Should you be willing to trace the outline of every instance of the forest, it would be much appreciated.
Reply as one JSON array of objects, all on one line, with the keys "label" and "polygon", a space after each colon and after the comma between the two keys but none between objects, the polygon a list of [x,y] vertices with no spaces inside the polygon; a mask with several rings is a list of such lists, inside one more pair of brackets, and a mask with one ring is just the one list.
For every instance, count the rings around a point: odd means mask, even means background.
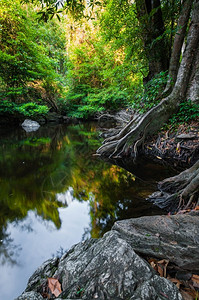
[{"label": "forest", "polygon": [[[52,254],[53,258],[49,259],[30,277],[26,290],[15,300],[52,299],[136,299],[198,300],[199,295],[199,264],[198,260],[199,226],[199,69],[199,0],[0,0],[0,7],[0,202],[0,259],[2,278],[0,285],[1,295],[6,300],[21,293],[31,272],[45,259]],[[24,130],[23,121],[37,122],[38,130]],[[60,247],[60,254],[51,253]],[[10,288],[6,288],[9,280]]]},{"label": "forest", "polygon": [[[119,111],[123,110],[130,113],[130,120],[124,120],[123,127],[114,134],[106,139],[101,147],[97,151],[97,155],[110,158],[116,158],[130,154],[135,158],[146,137],[151,136],[161,129],[171,127],[175,129],[176,125],[198,121],[199,109],[199,2],[195,0],[174,1],[170,0],[139,0],[131,1],[127,0],[87,1],[24,1],[16,0],[11,3],[7,0],[2,0],[0,8],[0,98],[0,108],[1,122],[21,122],[26,118],[37,120],[41,118],[47,119],[49,113],[53,112],[74,119],[88,120],[100,118],[105,115],[110,118]],[[171,192],[166,202],[176,201],[180,206],[185,201],[188,206],[194,202],[196,206],[198,202],[198,193],[199,177],[198,161],[194,166],[178,176],[163,183],[162,190]]]}]

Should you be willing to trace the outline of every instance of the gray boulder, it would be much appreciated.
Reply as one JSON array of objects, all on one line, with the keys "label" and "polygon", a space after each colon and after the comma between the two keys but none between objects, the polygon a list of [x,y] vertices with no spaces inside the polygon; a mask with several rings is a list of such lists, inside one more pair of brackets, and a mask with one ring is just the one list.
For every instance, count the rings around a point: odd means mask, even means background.
[{"label": "gray boulder", "polygon": [[16,299],[20,300],[43,300],[43,297],[38,293],[33,291],[31,292],[24,292],[21,296]]},{"label": "gray boulder", "polygon": [[[28,292],[33,292],[33,297],[37,295],[36,293],[42,293],[46,286],[47,278],[52,277],[56,278],[61,282],[63,293],[56,299],[99,299],[101,300],[106,299],[115,300],[119,299],[144,300],[163,299],[178,300],[182,300],[182,297],[175,285],[166,279],[159,277],[149,264],[135,253],[129,239],[125,240],[118,230],[112,230],[99,239],[90,239],[74,246],[59,259],[52,259],[44,263],[30,278],[25,293],[20,297],[16,300],[24,300],[23,295],[27,295]],[[36,298],[26,298],[30,300],[34,300]]]},{"label": "gray boulder", "polygon": [[39,129],[40,125],[38,122],[27,119],[25,119],[23,123],[21,125],[23,129],[27,132],[30,132],[35,131]]},{"label": "gray boulder", "polygon": [[123,239],[127,241],[136,252],[159,258],[163,258],[168,259],[172,262],[185,269],[192,270],[199,270],[199,259],[198,261],[199,253],[199,212],[196,211],[189,214],[180,214],[176,215],[143,217],[116,222],[112,229],[118,231],[121,235]]}]

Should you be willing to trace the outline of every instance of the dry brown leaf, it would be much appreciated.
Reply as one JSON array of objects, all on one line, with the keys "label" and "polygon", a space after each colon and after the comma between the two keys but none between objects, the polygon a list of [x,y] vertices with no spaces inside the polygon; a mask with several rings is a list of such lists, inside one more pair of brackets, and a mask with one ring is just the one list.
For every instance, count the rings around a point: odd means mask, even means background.
[{"label": "dry brown leaf", "polygon": [[182,284],[181,281],[175,278],[168,278],[169,280],[175,284],[176,284],[177,288],[180,289],[180,285]]},{"label": "dry brown leaf", "polygon": [[159,275],[162,277],[164,277],[164,270],[163,266],[158,264],[157,266]]},{"label": "dry brown leaf", "polygon": [[198,299],[198,295],[199,297],[198,292],[199,291],[197,291],[192,287],[190,285],[190,288],[185,288],[183,289],[184,291],[185,292],[191,296],[192,296],[192,299]]},{"label": "dry brown leaf", "polygon": [[160,267],[162,270],[162,271],[158,268],[158,270],[159,273],[161,277],[165,277],[166,279],[167,268],[169,261],[170,260],[166,260],[164,259],[157,262],[158,267]]},{"label": "dry brown leaf", "polygon": [[176,152],[179,153],[180,153],[181,148],[180,147],[180,143],[178,143],[176,148]]},{"label": "dry brown leaf", "polygon": [[59,279],[52,278],[48,278],[48,286],[52,294],[53,294],[57,297],[61,294],[62,290],[61,289],[61,285],[58,280]]},{"label": "dry brown leaf", "polygon": [[177,242],[175,241],[171,241],[168,243],[175,245],[177,245]]},{"label": "dry brown leaf", "polygon": [[193,282],[193,286],[199,288],[199,276],[194,274],[193,274],[191,278],[192,282]]},{"label": "dry brown leaf", "polygon": [[151,258],[151,259],[148,260],[148,261],[153,269],[156,271],[158,271],[157,266],[157,260]]},{"label": "dry brown leaf", "polygon": [[184,300],[193,300],[194,299],[193,296],[183,290],[180,290],[180,292]]},{"label": "dry brown leaf", "polygon": [[199,284],[199,275],[193,274],[191,278],[193,282],[194,281],[197,281]]}]

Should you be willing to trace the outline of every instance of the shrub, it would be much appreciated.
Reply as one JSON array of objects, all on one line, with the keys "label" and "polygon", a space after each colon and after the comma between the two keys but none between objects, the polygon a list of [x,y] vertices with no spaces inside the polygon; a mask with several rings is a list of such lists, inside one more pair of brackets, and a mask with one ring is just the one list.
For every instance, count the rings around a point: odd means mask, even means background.
[{"label": "shrub", "polygon": [[70,91],[66,96],[66,100],[61,100],[60,103],[62,112],[67,114],[68,116],[80,118],[88,118],[94,116],[96,113],[104,111],[117,110],[127,106],[129,101],[130,96],[127,90],[121,90],[118,87],[114,86],[104,89],[93,89],[89,87],[88,86],[87,91],[84,85],[81,90],[80,88],[78,94],[76,88],[74,92]]},{"label": "shrub", "polygon": [[29,117],[36,118],[34,117],[44,116],[48,113],[49,109],[46,105],[41,105],[31,102],[21,104],[17,104],[13,102],[6,100],[0,102],[0,114],[2,114],[25,117]]},{"label": "shrub", "polygon": [[198,104],[191,101],[192,100],[187,100],[187,101],[180,103],[179,109],[177,113],[173,115],[169,122],[172,125],[174,125],[182,123],[186,123],[192,120],[194,120],[199,117],[199,106]]},{"label": "shrub", "polygon": [[133,103],[133,107],[140,110],[140,111],[144,113],[145,112],[154,106],[156,106],[159,102],[160,98],[159,97],[161,94],[167,82],[168,78],[167,70],[166,72],[161,72],[148,82],[136,96],[135,98],[135,102]]}]

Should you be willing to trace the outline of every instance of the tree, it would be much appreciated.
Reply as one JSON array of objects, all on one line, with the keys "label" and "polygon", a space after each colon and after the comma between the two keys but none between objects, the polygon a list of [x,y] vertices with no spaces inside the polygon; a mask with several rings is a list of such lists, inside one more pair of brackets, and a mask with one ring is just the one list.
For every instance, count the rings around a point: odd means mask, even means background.
[{"label": "tree", "polygon": [[[130,144],[133,148],[134,156],[136,157],[139,146],[143,143],[145,136],[153,134],[158,131],[161,127],[177,110],[180,103],[191,95],[198,95],[199,88],[199,84],[196,78],[198,78],[199,70],[198,66],[199,64],[199,1],[188,0],[184,0],[182,4],[182,9],[179,17],[177,29],[173,43],[172,51],[169,68],[169,73],[172,77],[173,83],[173,87],[171,84],[171,80],[168,81],[167,88],[168,95],[161,100],[159,104],[151,109],[143,115],[135,116],[132,119],[118,134],[105,140],[103,144],[97,151],[100,156],[116,157],[124,155],[128,151]],[[175,191],[175,198],[179,203],[180,206],[183,201],[189,203],[198,197],[199,182],[198,177],[198,173],[199,167],[197,162],[195,167],[186,171],[186,177],[182,174],[175,178],[175,181],[182,182],[182,177],[184,183],[178,185],[178,187]],[[182,57],[181,54],[183,42],[186,42],[186,47]],[[187,30],[188,32],[186,37],[185,35]]]}]

